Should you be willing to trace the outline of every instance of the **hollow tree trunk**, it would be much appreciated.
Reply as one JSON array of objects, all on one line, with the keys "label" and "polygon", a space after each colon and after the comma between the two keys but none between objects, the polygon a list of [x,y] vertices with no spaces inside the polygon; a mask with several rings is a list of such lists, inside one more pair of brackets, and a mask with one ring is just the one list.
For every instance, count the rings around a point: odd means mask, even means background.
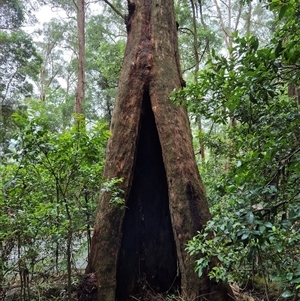
[{"label": "hollow tree trunk", "polygon": [[229,300],[226,286],[217,285],[204,276],[200,280],[194,272],[194,261],[185,251],[186,244],[203,226],[210,217],[204,189],[198,171],[192,146],[192,139],[186,109],[171,104],[169,97],[171,92],[182,87],[183,83],[180,70],[173,0],[137,0],[128,4],[129,14],[126,20],[128,37],[124,60],[119,83],[119,87],[111,125],[112,135],[108,143],[106,163],[104,174],[105,178],[124,178],[120,188],[124,190],[125,210],[110,204],[110,193],[103,193],[100,198],[89,261],[86,271],[96,283],[98,301],[131,300],[129,296],[143,297],[145,288],[157,293],[181,293],[188,300],[201,300],[200,296],[205,294],[206,300]]}]

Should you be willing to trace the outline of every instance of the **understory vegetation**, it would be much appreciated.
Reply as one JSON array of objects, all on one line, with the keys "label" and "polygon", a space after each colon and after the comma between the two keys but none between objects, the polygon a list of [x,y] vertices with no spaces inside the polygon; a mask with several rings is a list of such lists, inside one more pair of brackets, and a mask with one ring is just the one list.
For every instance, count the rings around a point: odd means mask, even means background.
[{"label": "understory vegetation", "polygon": [[[105,146],[109,134],[106,123],[95,124],[88,130],[75,126],[61,133],[51,131],[51,125],[42,111],[29,113],[27,112],[14,113],[13,119],[16,126],[15,133],[8,146],[0,166],[1,184],[0,204],[2,209],[0,218],[1,264],[0,280],[3,287],[9,289],[13,287],[20,288],[20,299],[25,300],[31,300],[43,289],[49,290],[47,280],[65,273],[65,291],[70,290],[74,280],[73,275],[76,271],[84,268],[89,250],[92,229],[98,196],[100,191],[99,184],[103,183],[101,176],[103,167]],[[112,187],[109,182],[105,187]]]},{"label": "understory vegetation", "polygon": [[[189,242],[187,250],[196,260],[196,272],[201,276],[203,272],[208,272],[210,277],[220,281],[237,282],[240,287],[253,289],[263,288],[262,299],[267,300],[274,300],[280,297],[298,300],[300,285],[300,209],[300,191],[299,187],[300,173],[300,118],[299,77],[300,73],[299,56],[299,4],[290,1],[285,3],[273,2],[271,7],[278,15],[278,22],[269,43],[261,47],[258,37],[249,34],[241,38],[237,32],[233,36],[233,47],[229,49],[229,56],[218,55],[213,51],[211,57],[206,66],[198,75],[198,82],[190,85],[177,94],[177,100],[186,104],[194,116],[201,116],[211,124],[209,132],[202,131],[197,133],[199,139],[209,151],[208,158],[200,163],[200,172],[205,182],[213,218],[207,225],[206,229]],[[210,266],[211,257],[218,257],[219,266]],[[197,259],[197,254],[205,255]]]}]

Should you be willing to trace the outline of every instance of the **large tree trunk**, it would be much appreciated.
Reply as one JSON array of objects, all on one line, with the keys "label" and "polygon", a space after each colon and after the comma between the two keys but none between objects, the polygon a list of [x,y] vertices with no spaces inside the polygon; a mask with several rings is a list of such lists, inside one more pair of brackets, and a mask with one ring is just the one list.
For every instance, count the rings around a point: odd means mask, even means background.
[{"label": "large tree trunk", "polygon": [[91,253],[86,271],[96,283],[98,301],[131,300],[129,296],[142,297],[147,290],[157,293],[169,292],[182,294],[188,300],[201,300],[201,295],[205,294],[205,300],[229,300],[226,286],[217,285],[204,276],[200,280],[194,272],[194,260],[185,252],[186,244],[203,226],[210,217],[204,189],[198,171],[192,146],[192,139],[186,110],[171,103],[169,99],[171,91],[182,88],[183,82],[180,71],[175,16],[172,0],[137,0],[129,4],[129,14],[126,20],[128,39],[111,126],[112,134],[108,144],[106,165],[104,174],[105,178],[124,178],[120,188],[124,190],[125,210],[109,203],[110,193],[101,194],[92,243]]}]

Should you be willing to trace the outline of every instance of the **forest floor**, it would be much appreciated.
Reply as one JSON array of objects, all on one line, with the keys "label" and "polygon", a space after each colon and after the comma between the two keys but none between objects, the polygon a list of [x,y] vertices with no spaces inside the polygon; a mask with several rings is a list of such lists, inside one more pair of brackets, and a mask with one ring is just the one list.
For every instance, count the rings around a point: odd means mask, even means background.
[{"label": "forest floor", "polygon": [[[59,301],[68,301],[68,293],[67,274],[62,274],[58,275],[53,275],[46,278],[41,276],[38,281],[35,278],[35,283],[30,283],[30,287],[24,288],[17,284],[12,286],[6,293],[6,297],[0,297],[0,301],[44,301],[48,300]],[[230,285],[235,296],[232,296],[232,300],[239,301],[276,301],[289,300],[280,298],[280,293],[276,288],[275,290],[266,292],[265,287],[257,287],[254,289],[242,289],[237,284]],[[79,273],[75,273],[72,276],[72,283],[71,287],[72,297],[72,301],[84,300],[85,301],[92,301],[95,297],[92,278],[91,281],[91,287],[87,289],[92,293],[83,298],[78,298],[79,294],[77,293],[82,289],[80,286],[80,281],[83,275]],[[155,294],[150,290],[143,292],[143,297],[132,297],[131,301],[185,301],[187,300],[183,297],[161,294]],[[204,297],[203,300],[207,300]]]},{"label": "forest floor", "polygon": [[231,287],[236,301],[277,301],[288,300],[286,299],[280,298],[280,293],[277,289],[277,288],[273,291],[266,291],[266,289],[263,285],[263,287],[257,287],[254,289],[241,289],[238,285],[234,284]]}]

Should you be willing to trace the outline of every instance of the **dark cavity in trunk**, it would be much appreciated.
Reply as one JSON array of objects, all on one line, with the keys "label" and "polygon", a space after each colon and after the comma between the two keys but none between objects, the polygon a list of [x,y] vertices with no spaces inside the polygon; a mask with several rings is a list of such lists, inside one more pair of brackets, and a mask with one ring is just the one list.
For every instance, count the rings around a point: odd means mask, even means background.
[{"label": "dark cavity in trunk", "polygon": [[128,300],[130,295],[138,296],[143,294],[145,289],[156,293],[177,292],[180,287],[180,279],[177,273],[177,256],[171,221],[169,208],[168,189],[165,169],[162,156],[162,152],[154,117],[151,107],[149,93],[147,90],[143,97],[143,105],[136,156],[132,186],[127,204],[127,207],[122,227],[122,238],[117,271],[117,286],[116,295],[118,301],[124,301]]}]

